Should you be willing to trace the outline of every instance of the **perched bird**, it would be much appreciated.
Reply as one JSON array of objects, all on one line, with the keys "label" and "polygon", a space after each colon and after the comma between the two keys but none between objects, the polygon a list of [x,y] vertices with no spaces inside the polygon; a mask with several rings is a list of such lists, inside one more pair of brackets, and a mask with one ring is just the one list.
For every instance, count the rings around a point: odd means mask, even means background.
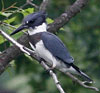
[{"label": "perched bird", "polygon": [[68,50],[62,41],[55,35],[49,32],[47,32],[46,14],[46,13],[42,11],[38,11],[40,12],[36,12],[29,15],[25,17],[22,23],[22,25],[13,32],[10,34],[13,35],[18,32],[26,28],[27,30],[28,28],[28,36],[30,45],[35,52],[39,57],[47,62],[49,63],[47,64],[52,64],[51,69],[56,68],[57,68],[63,71],[64,72],[69,72],[75,74],[77,74],[81,76],[88,82],[92,82],[92,81],[89,77],[88,75],[87,75],[83,72],[75,65],[74,64],[74,60],[72,56],[70,54]]}]

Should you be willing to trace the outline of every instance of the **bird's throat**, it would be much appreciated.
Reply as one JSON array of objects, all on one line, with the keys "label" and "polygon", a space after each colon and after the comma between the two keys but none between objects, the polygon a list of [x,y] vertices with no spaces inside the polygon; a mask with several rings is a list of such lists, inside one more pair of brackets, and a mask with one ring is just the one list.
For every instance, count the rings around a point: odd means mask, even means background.
[{"label": "bird's throat", "polygon": [[41,32],[46,32],[47,30],[47,24],[45,23],[41,24],[40,26],[36,26],[33,30],[33,28],[30,28],[28,31],[29,35],[33,35]]}]

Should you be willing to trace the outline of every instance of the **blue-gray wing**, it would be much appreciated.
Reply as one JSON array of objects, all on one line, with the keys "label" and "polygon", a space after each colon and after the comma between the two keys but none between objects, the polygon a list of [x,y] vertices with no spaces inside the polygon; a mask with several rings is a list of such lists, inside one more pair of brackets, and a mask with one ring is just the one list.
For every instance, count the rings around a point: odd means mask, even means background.
[{"label": "blue-gray wing", "polygon": [[41,36],[41,38],[43,41],[44,45],[53,55],[54,56],[59,59],[63,61],[64,62],[69,64],[74,62],[74,60],[70,55],[67,49],[61,40],[55,35],[51,33],[47,32],[43,32]]}]

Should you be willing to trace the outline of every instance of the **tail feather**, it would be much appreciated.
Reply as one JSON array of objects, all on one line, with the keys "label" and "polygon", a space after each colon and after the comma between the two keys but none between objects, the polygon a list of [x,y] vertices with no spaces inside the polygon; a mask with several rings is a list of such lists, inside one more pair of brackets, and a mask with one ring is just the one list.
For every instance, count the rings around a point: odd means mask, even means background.
[{"label": "tail feather", "polygon": [[73,64],[70,65],[83,77],[86,81],[90,83],[94,81],[87,75],[83,72],[76,66]]},{"label": "tail feather", "polygon": [[79,71],[82,73],[80,73],[82,77],[86,79],[89,83],[93,83],[93,81],[89,76],[84,73],[85,72]]}]

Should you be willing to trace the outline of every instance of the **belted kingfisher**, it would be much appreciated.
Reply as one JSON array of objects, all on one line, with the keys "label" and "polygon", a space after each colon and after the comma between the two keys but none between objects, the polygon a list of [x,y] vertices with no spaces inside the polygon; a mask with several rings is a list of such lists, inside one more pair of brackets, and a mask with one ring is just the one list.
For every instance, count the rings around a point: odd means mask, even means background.
[{"label": "belted kingfisher", "polygon": [[61,69],[64,72],[69,72],[75,74],[77,74],[81,76],[88,82],[92,82],[92,81],[89,77],[88,75],[87,75],[83,72],[75,65],[74,64],[74,60],[72,56],[70,54],[68,50],[61,40],[55,35],[49,32],[47,32],[46,14],[46,13],[42,11],[38,11],[40,12],[36,12],[29,15],[25,17],[23,21],[21,26],[17,28],[14,32],[11,33],[11,35],[13,35],[18,32],[26,28],[27,30],[28,28],[28,36],[30,45],[37,55],[42,59],[51,64],[52,64],[52,69],[55,68]]}]

